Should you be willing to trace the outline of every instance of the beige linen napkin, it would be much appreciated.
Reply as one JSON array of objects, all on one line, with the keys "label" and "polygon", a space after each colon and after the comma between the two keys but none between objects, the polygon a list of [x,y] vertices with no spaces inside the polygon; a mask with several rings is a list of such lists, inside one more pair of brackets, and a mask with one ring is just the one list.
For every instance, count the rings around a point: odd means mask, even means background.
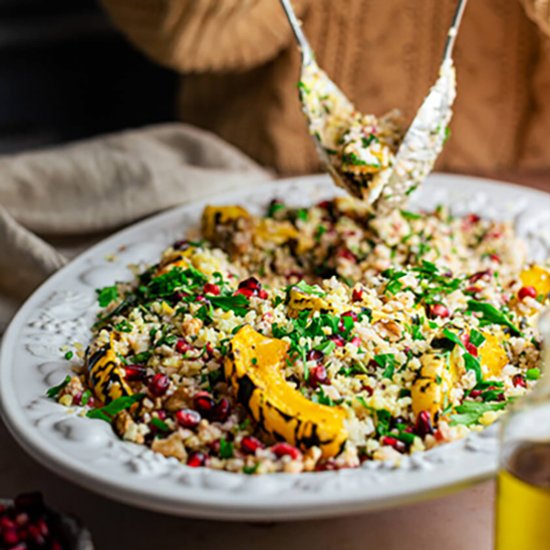
[{"label": "beige linen napkin", "polygon": [[270,175],[242,153],[212,134],[187,125],[176,123],[117,133],[43,151],[0,157],[0,334],[16,308],[40,282],[63,265],[71,257],[116,228],[153,213],[184,202],[251,183],[269,179]]}]

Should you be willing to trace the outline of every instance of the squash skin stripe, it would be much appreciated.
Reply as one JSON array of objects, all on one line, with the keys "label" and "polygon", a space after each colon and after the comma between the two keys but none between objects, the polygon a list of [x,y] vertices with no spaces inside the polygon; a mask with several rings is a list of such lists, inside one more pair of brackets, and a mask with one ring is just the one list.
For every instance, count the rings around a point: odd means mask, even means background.
[{"label": "squash skin stripe", "polygon": [[105,404],[107,404],[120,397],[125,396],[132,395],[133,392],[125,380],[123,369],[121,363],[113,349],[114,336],[111,332],[110,342],[106,345],[90,355],[89,350],[86,353],[86,365],[90,384],[94,391],[95,397]]},{"label": "squash skin stripe", "polygon": [[[285,341],[265,337],[247,325],[239,330],[230,343],[228,356],[225,361],[225,374],[232,385],[238,400],[264,431],[303,450],[317,445],[326,459],[340,454],[347,437],[344,421],[347,413],[341,407],[331,407],[312,402],[288,384],[280,372],[289,347]],[[251,361],[256,357],[256,365]]]}]

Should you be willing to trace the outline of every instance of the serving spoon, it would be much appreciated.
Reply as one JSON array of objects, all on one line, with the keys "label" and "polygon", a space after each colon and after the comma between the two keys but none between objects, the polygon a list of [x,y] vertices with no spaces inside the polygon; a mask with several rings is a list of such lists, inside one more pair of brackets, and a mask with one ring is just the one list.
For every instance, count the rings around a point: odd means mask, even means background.
[{"label": "serving spoon", "polygon": [[[379,146],[381,151],[376,160],[386,157],[386,162],[373,163],[355,157],[358,173],[363,174],[362,179],[341,171],[336,161],[340,156],[334,145],[340,143],[361,116],[347,97],[317,64],[313,51],[303,32],[290,0],[280,0],[301,51],[300,97],[303,111],[307,119],[309,128],[321,160],[337,185],[341,186],[353,195],[368,202],[377,212],[386,213],[403,205],[407,198],[427,177],[443,147],[448,135],[448,125],[452,116],[452,108],[456,95],[456,77],[452,54],[458,31],[467,0],[459,0],[448,33],[438,78],[423,102],[407,131],[401,136],[397,131],[389,138],[387,150],[393,145],[396,150],[393,158],[388,161],[388,153]],[[391,128],[395,126],[395,115],[390,113],[378,121]],[[372,143],[370,139],[362,138],[366,148]],[[367,182],[364,178],[365,173],[370,178]]]}]

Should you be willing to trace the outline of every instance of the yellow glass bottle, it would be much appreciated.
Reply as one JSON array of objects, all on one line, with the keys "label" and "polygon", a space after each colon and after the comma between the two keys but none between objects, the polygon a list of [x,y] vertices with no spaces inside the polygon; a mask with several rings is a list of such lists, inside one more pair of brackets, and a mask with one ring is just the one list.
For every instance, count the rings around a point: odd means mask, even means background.
[{"label": "yellow glass bottle", "polygon": [[[550,368],[546,368],[548,374],[542,377],[533,391],[526,397],[516,404],[503,420],[501,428],[501,445],[500,466],[497,483],[495,550],[550,550]],[[547,312],[541,319],[539,326],[545,344],[543,348],[542,362],[545,367],[550,365],[550,316]]]}]

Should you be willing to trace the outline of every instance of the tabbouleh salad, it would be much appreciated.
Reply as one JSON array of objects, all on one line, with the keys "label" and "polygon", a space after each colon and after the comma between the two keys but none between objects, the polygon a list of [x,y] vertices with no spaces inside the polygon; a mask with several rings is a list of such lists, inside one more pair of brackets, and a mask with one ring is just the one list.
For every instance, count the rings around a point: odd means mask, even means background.
[{"label": "tabbouleh salad", "polygon": [[122,439],[151,447],[155,451],[193,467],[206,467],[250,474],[313,471],[357,467],[369,460],[398,462],[404,455],[421,452],[465,436],[494,422],[513,400],[527,392],[539,377],[540,343],[536,327],[537,316],[549,300],[550,273],[545,266],[526,263],[526,248],[509,223],[482,219],[476,215],[455,218],[444,208],[422,213],[397,211],[383,218],[375,217],[351,198],[338,198],[301,210],[273,200],[264,216],[253,216],[240,206],[206,207],[200,239],[178,241],[163,252],[160,262],[141,271],[133,282],[120,282],[97,291],[101,309],[86,353],[77,353],[75,372],[49,391],[49,396],[89,417],[108,422]]}]

